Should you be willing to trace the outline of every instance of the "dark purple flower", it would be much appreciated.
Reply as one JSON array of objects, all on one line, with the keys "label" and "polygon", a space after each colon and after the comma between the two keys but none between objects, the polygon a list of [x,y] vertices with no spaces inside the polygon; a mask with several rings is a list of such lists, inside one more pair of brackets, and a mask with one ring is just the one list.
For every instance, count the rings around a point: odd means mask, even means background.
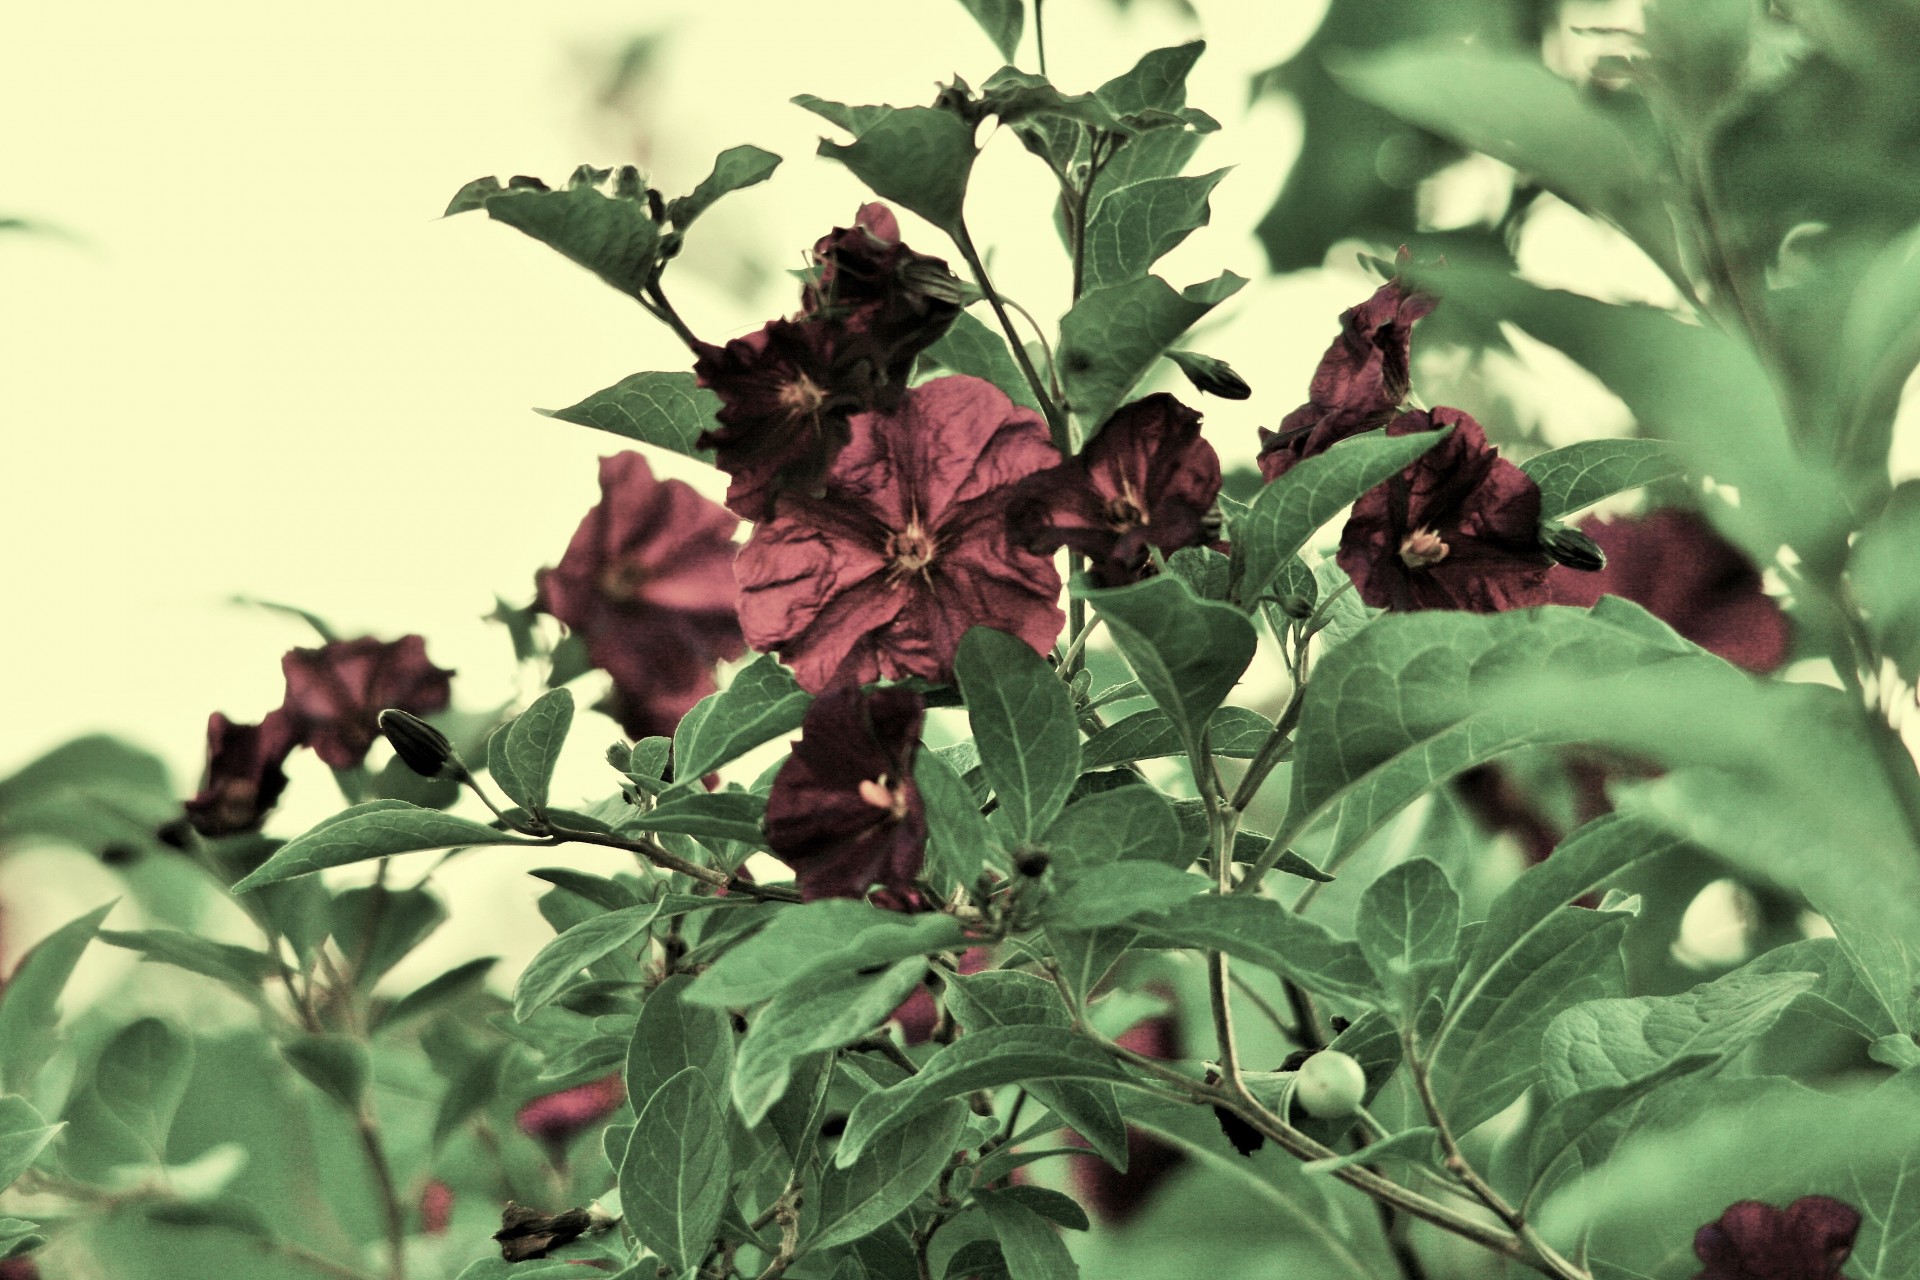
[{"label": "dark purple flower", "polygon": [[0,1280],[41,1280],[41,1274],[32,1255],[22,1255],[0,1261]]},{"label": "dark purple flower", "polygon": [[[1318,454],[1340,440],[1387,423],[1405,399],[1410,385],[1410,346],[1413,324],[1436,308],[1437,297],[1410,289],[1396,276],[1378,288],[1368,300],[1341,314],[1341,333],[1325,352],[1312,378],[1307,402],[1288,415],[1277,432],[1261,429],[1260,470],[1269,483],[1304,458]],[[1400,262],[1408,260],[1403,249]]]},{"label": "dark purple flower", "polygon": [[945,682],[962,635],[972,626],[986,623],[1016,636],[1044,654],[1065,622],[1058,604],[1059,578],[1051,560],[1014,544],[1006,512],[1017,482],[1060,461],[1039,418],[981,379],[956,376],[936,379],[907,392],[897,412],[856,415],[851,440],[824,478],[821,495],[787,494],[773,518],[758,525],[734,564],[740,588],[740,622],[750,647],[780,653],[809,692],[912,675]]},{"label": "dark purple flower", "polygon": [[876,202],[861,207],[851,228],[838,228],[815,244],[813,255],[819,272],[804,292],[803,309],[806,316],[837,325],[850,337],[849,348],[859,350],[873,365],[876,387],[894,391],[904,388],[915,357],[943,335],[960,311],[960,283],[942,259],[914,251],[901,242],[897,221],[887,206]]},{"label": "dark purple flower", "polygon": [[423,1188],[418,1203],[418,1209],[421,1221],[421,1233],[428,1236],[445,1235],[449,1228],[456,1195],[446,1182],[436,1178],[428,1181]]},{"label": "dark purple flower", "polygon": [[524,1134],[553,1148],[562,1147],[578,1134],[610,1117],[620,1108],[626,1097],[623,1076],[617,1072],[601,1078],[535,1098],[521,1106],[516,1116],[516,1127]]},{"label": "dark purple flower", "polygon": [[1700,1227],[1694,1237],[1694,1253],[1706,1266],[1693,1280],[1839,1280],[1840,1270],[1849,1256],[1862,1220],[1860,1212],[1839,1200],[1817,1195],[1802,1197],[1783,1210],[1758,1201],[1740,1201],[1728,1207],[1718,1220]]},{"label": "dark purple flower", "polygon": [[293,648],[281,660],[287,685],[283,710],[292,722],[299,743],[310,747],[333,769],[347,769],[358,765],[379,735],[378,712],[390,706],[425,717],[449,705],[451,670],[439,668],[427,660],[424,638],[410,634],[390,643],[371,637],[332,642],[315,649]]},{"label": "dark purple flower", "polygon": [[1546,579],[1552,603],[1588,607],[1604,595],[1619,596],[1641,605],[1689,640],[1735,664],[1761,674],[1784,664],[1791,647],[1791,627],[1783,610],[1764,592],[1760,571],[1739,549],[1719,535],[1700,513],[1680,508],[1662,508],[1638,517],[1604,521],[1590,517],[1579,528],[1604,550],[1607,565],[1596,573],[1554,568]]},{"label": "dark purple flower", "polygon": [[288,781],[282,767],[296,743],[295,725],[283,709],[269,713],[259,725],[236,724],[217,711],[210,716],[207,727],[208,761],[199,792],[184,805],[188,822],[203,836],[216,837],[257,830],[278,800]]},{"label": "dark purple flower", "polygon": [[[1081,1200],[1104,1225],[1122,1226],[1143,1210],[1153,1193],[1186,1162],[1183,1150],[1130,1125],[1127,1130],[1128,1167],[1122,1172],[1095,1155],[1070,1157],[1069,1174]],[[1139,1022],[1116,1039],[1125,1048],[1154,1059],[1167,1060],[1179,1057],[1179,1023],[1171,1011]],[[1077,1133],[1067,1139],[1072,1146],[1088,1145]]]},{"label": "dark purple flower", "polygon": [[892,906],[919,902],[913,883],[922,868],[927,829],[924,806],[912,774],[926,703],[919,693],[896,687],[869,693],[845,687],[818,698],[807,710],[800,737],[772,784],[764,823],[769,850],[794,870],[802,896],[808,900],[832,897],[863,898],[874,884],[880,884]]},{"label": "dark purple flower", "polygon": [[1451,434],[1398,475],[1369,491],[1356,502],[1341,537],[1337,563],[1351,576],[1362,599],[1371,606],[1398,611],[1446,609],[1492,612],[1547,603],[1546,577],[1553,563],[1539,547],[1540,494],[1537,486],[1522,470],[1498,456],[1479,425],[1464,412],[1445,407],[1403,414],[1386,429],[1395,436],[1451,426]]},{"label": "dark purple flower", "polygon": [[683,482],[656,480],[642,455],[629,451],[600,459],[601,500],[583,519],[558,567],[539,571],[537,605],[582,636],[592,664],[614,676],[611,709],[631,737],[669,736],[687,710],[716,689],[714,665],[739,656],[744,647],[735,611],[736,592],[731,565],[737,519]]},{"label": "dark purple flower", "polygon": [[1017,537],[1032,551],[1049,554],[1064,545],[1091,558],[1091,576],[1100,586],[1115,586],[1138,580],[1151,572],[1149,547],[1167,552],[1208,542],[1217,532],[1217,520],[1210,518],[1221,481],[1220,463],[1211,445],[1200,437],[1200,414],[1161,392],[1121,407],[1078,457],[1023,480],[1009,506],[1009,516]]}]

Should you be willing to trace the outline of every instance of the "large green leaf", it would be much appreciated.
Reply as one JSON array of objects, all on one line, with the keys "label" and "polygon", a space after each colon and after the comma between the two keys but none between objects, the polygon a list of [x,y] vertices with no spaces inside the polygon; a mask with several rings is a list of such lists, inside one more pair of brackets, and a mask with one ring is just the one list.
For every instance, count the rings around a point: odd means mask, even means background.
[{"label": "large green leaf", "polygon": [[637,1106],[644,1106],[660,1087],[686,1067],[698,1068],[717,1097],[726,1097],[735,1039],[728,1013],[721,1009],[694,1004],[683,999],[684,992],[694,979],[682,973],[669,976],[649,994],[636,1022],[624,1069],[627,1093]]},{"label": "large green leaf", "polygon": [[726,689],[706,700],[704,713],[697,708],[684,719],[674,741],[673,767],[677,788],[699,787],[704,776],[762,744],[798,728],[813,699],[795,681],[790,672],[771,655],[762,655],[736,673]]},{"label": "large green leaf", "polygon": [[481,207],[492,217],[549,246],[627,295],[641,299],[654,271],[660,235],[648,209],[636,177],[627,180],[628,169],[621,174],[624,180],[611,195],[576,173],[575,183],[561,191],[525,186],[501,186],[494,179],[482,179],[462,189],[447,210],[449,215]]},{"label": "large green leaf", "polygon": [[60,927],[29,949],[0,991],[0,1092],[28,1093],[57,1042],[61,994],[73,970],[117,900],[100,906]]},{"label": "large green leaf", "polygon": [[1232,596],[1249,608],[1267,593],[1287,565],[1322,525],[1373,487],[1396,474],[1443,439],[1448,430],[1393,437],[1381,432],[1371,432],[1342,441],[1323,453],[1303,460],[1277,479],[1263,487],[1234,533]]},{"label": "large green leaf", "polygon": [[1152,112],[1176,113],[1186,104],[1186,80],[1192,68],[1206,50],[1205,41],[1196,41],[1154,50],[1141,57],[1134,67],[1101,85],[1094,93],[1118,117]]},{"label": "large green leaf", "polygon": [[821,1172],[817,1193],[816,1233],[805,1244],[813,1251],[851,1242],[876,1230],[909,1208],[949,1165],[955,1150],[964,1140],[970,1110],[963,1104],[951,1101],[912,1125],[898,1127],[874,1142],[851,1167],[830,1166]]},{"label": "large green leaf", "polygon": [[924,359],[952,372],[981,378],[996,385],[1016,403],[1030,409],[1039,410],[1037,398],[1000,333],[964,310],[957,315],[945,333],[922,354]]},{"label": "large green leaf", "polygon": [[1231,272],[1178,292],[1155,275],[1086,292],[1062,320],[1059,358],[1069,405],[1090,437],[1121,404],[1141,377],[1183,333],[1246,282]]},{"label": "large green leaf", "polygon": [[666,217],[675,227],[684,229],[723,196],[767,180],[782,162],[781,157],[749,143],[729,148],[717,156],[712,170],[689,195],[667,202]]},{"label": "large green leaf", "polygon": [[979,625],[965,633],[953,663],[981,759],[982,768],[1016,837],[1024,842],[1038,837],[1060,812],[1080,770],[1080,736],[1068,690],[1053,668],[1023,640]]},{"label": "large green leaf", "polygon": [[1194,760],[1199,760],[1205,727],[1250,664],[1259,642],[1253,623],[1233,605],[1199,599],[1183,581],[1171,575],[1160,575],[1142,582],[1118,588],[1082,589],[1080,593],[1096,606],[1117,646],[1140,681],[1172,723]]},{"label": "large green leaf", "polygon": [[913,774],[925,808],[928,830],[927,871],[944,890],[950,885],[973,888],[994,844],[978,802],[962,778],[933,750],[921,750],[914,755]]},{"label": "large green leaf", "polygon": [[334,867],[410,851],[487,844],[530,844],[515,835],[462,818],[393,800],[376,800],[348,808],[280,847],[264,864],[234,885],[236,893]]},{"label": "large green leaf", "polygon": [[1379,1006],[1383,998],[1364,953],[1356,943],[1336,937],[1318,922],[1296,915],[1274,900],[1247,896],[1211,896],[1189,900],[1146,924],[1152,944],[1214,950],[1260,965],[1319,994],[1356,1007]]},{"label": "large green leaf", "polygon": [[1157,260],[1210,220],[1209,195],[1228,170],[1222,169],[1200,176],[1151,178],[1111,191],[1094,206],[1089,216],[1085,248],[1085,288],[1094,289],[1123,284],[1145,276]]},{"label": "large green leaf", "polygon": [[1603,439],[1583,441],[1537,455],[1519,465],[1541,490],[1541,515],[1544,520],[1561,520],[1612,495],[1684,474],[1686,464],[1670,444],[1656,440],[1634,439]]},{"label": "large green leaf", "polygon": [[795,1060],[815,1051],[839,1048],[874,1030],[912,991],[926,973],[926,962],[919,954],[895,961],[876,973],[845,971],[814,973],[809,980],[784,987],[757,1016],[739,1046],[732,1084],[734,1101],[748,1124],[757,1124],[788,1087]]},{"label": "large green leaf", "polygon": [[1016,58],[1024,26],[1024,0],[960,0],[963,5],[993,42],[1003,58],[1011,64]]},{"label": "large green leaf", "polygon": [[[805,904],[748,908],[756,916],[768,921],[758,932],[730,946],[699,976],[684,997],[692,1002],[722,1009],[751,1006],[774,995],[815,962],[842,950],[856,950],[865,935],[911,930],[914,926],[902,917],[856,900],[825,899]],[[866,961],[851,955],[843,967],[856,968]]]},{"label": "large green leaf", "polygon": [[1455,958],[1460,919],[1460,900],[1442,867],[1427,858],[1416,858],[1391,868],[1366,888],[1356,919],[1356,940],[1384,990],[1393,992],[1422,971],[1431,972]]},{"label": "large green leaf", "polygon": [[38,1113],[24,1098],[12,1095],[0,1095],[0,1190],[4,1190],[32,1165],[42,1151],[63,1128],[63,1124],[48,1125]]},{"label": "large green leaf", "polygon": [[684,792],[663,801],[651,810],[622,817],[622,831],[673,833],[740,842],[757,849],[764,842],[760,824],[767,804],[764,796],[741,791]]},{"label": "large green leaf", "polygon": [[1064,869],[1076,874],[1124,860],[1151,860],[1179,868],[1191,860],[1177,813],[1155,787],[1129,786],[1083,796],[1068,808],[1047,831],[1043,844]]},{"label": "large green leaf", "polygon": [[720,1099],[701,1070],[690,1065],[666,1081],[641,1107],[619,1169],[619,1185],[625,1220],[638,1239],[678,1273],[690,1270],[705,1257],[730,1200],[731,1155],[726,1117]]},{"label": "large green leaf", "polygon": [[952,111],[928,107],[846,107],[801,94],[792,101],[856,133],[856,141],[845,145],[822,138],[817,153],[842,163],[877,195],[913,211],[949,233],[958,232],[969,174],[976,153],[972,127]]},{"label": "large green leaf", "polygon": [[557,410],[536,410],[544,415],[575,424],[592,427],[704,461],[712,461],[712,451],[698,448],[697,441],[702,432],[714,426],[714,412],[721,406],[717,395],[699,386],[691,373],[645,372],[633,374],[571,406]]},{"label": "large green leaf", "polygon": [[137,1020],[120,1030],[102,1049],[94,1067],[94,1092],[99,1102],[141,1142],[156,1163],[165,1164],[166,1139],[184,1095],[193,1058],[193,1043],[163,1020],[149,1017]]},{"label": "large green leaf", "polygon": [[649,931],[661,907],[656,901],[591,916],[554,937],[528,963],[515,986],[512,1011],[516,1021],[524,1021],[578,981],[581,970],[624,949],[637,949],[636,942]]},{"label": "large green leaf", "polygon": [[1653,1072],[1630,1081],[1593,1087],[1555,1099],[1547,1108],[1536,1125],[1528,1145],[1526,1206],[1551,1187],[1559,1163],[1572,1154],[1589,1169],[1601,1164],[1646,1097],[1669,1083],[1710,1067],[1715,1060],[1709,1055],[1679,1057]]},{"label": "large green leaf", "polygon": [[999,1241],[1012,1280],[1079,1280],[1080,1272],[1066,1246],[1049,1223],[1015,1197],[1002,1193],[980,1193],[975,1198]]}]

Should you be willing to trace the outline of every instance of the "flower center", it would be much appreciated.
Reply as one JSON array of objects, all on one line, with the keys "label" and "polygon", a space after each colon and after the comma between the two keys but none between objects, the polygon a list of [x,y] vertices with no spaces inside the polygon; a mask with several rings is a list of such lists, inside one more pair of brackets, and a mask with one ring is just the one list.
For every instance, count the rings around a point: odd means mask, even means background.
[{"label": "flower center", "polygon": [[1399,550],[1400,557],[1407,567],[1415,570],[1427,568],[1444,560],[1450,552],[1450,548],[1433,528],[1421,528],[1404,539]]},{"label": "flower center", "polygon": [[1124,486],[1121,494],[1107,502],[1104,512],[1109,530],[1116,533],[1124,533],[1150,524],[1150,518],[1140,499],[1129,486]]},{"label": "flower center", "polygon": [[643,588],[650,579],[648,568],[634,559],[626,558],[609,565],[600,573],[598,585],[603,596],[614,601],[638,601],[641,597]]},{"label": "flower center", "polygon": [[825,391],[804,374],[796,372],[792,380],[782,384],[777,393],[777,400],[782,407],[796,416],[815,414],[826,399]]},{"label": "flower center", "polygon": [[922,574],[935,557],[937,549],[933,536],[920,523],[917,516],[910,519],[905,530],[889,533],[883,553],[890,562],[890,575],[896,579],[918,573]]},{"label": "flower center", "polygon": [[857,790],[862,801],[875,808],[886,811],[892,819],[898,820],[904,817],[907,811],[907,795],[904,787],[889,787],[887,775],[883,774],[877,779],[861,780]]}]

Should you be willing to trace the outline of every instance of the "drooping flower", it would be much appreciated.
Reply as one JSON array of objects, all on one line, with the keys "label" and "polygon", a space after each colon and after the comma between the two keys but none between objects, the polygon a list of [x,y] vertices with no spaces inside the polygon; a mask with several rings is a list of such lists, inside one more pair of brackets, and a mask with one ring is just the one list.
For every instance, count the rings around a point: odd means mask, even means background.
[{"label": "drooping flower", "polygon": [[282,767],[296,743],[295,725],[284,710],[275,710],[256,725],[238,724],[217,712],[210,716],[207,727],[208,761],[199,792],[184,804],[187,820],[202,836],[217,837],[257,830],[277,802],[288,781]]},{"label": "drooping flower", "polygon": [[620,1108],[626,1096],[622,1074],[616,1072],[602,1078],[534,1098],[521,1106],[516,1115],[516,1127],[524,1134],[552,1148],[562,1148],[576,1135],[605,1120]]},{"label": "drooping flower", "polygon": [[1206,542],[1217,532],[1217,521],[1209,518],[1221,483],[1220,463],[1211,445],[1199,436],[1200,414],[1166,393],[1157,393],[1120,408],[1078,457],[1022,480],[1008,510],[1015,533],[1030,550],[1048,555],[1064,545],[1091,558],[1090,574],[1100,586],[1115,586],[1139,580],[1151,570],[1149,547],[1168,552]]},{"label": "drooping flower", "polygon": [[961,637],[973,625],[985,623],[1017,636],[1041,653],[1049,649],[1065,621],[1057,601],[1060,580],[1051,560],[1014,543],[1006,510],[1019,481],[1060,461],[1039,418],[981,379],[959,376],[935,379],[907,392],[897,412],[856,415],[850,441],[826,476],[819,496],[789,493],[772,519],[758,525],[736,560],[742,630],[753,649],[779,652],[808,691],[910,676],[945,682]]},{"label": "drooping flower", "polygon": [[1681,508],[1660,508],[1639,517],[1606,520],[1590,517],[1578,526],[1604,550],[1607,562],[1603,570],[1585,573],[1556,567],[1546,580],[1552,603],[1588,607],[1603,595],[1615,595],[1638,603],[1687,638],[1730,662],[1757,673],[1771,672],[1785,662],[1791,647],[1791,626],[1782,608],[1764,592],[1760,570],[1699,513]]},{"label": "drooping flower", "polygon": [[1378,288],[1368,300],[1341,313],[1341,332],[1324,354],[1311,380],[1308,401],[1285,417],[1278,432],[1261,429],[1260,470],[1269,483],[1304,458],[1321,453],[1340,440],[1387,423],[1405,399],[1410,385],[1410,345],[1413,325],[1436,307],[1437,297],[1409,289],[1397,275]]},{"label": "drooping flower", "polygon": [[1836,1199],[1819,1195],[1799,1198],[1783,1210],[1759,1201],[1740,1201],[1728,1207],[1720,1218],[1699,1228],[1694,1237],[1694,1253],[1706,1266],[1693,1280],[1837,1280],[1850,1254],[1863,1217],[1858,1210]]},{"label": "drooping flower", "polygon": [[421,1222],[421,1233],[428,1236],[443,1236],[449,1228],[456,1196],[452,1189],[446,1182],[436,1178],[428,1181],[423,1188],[418,1203],[418,1210]]},{"label": "drooping flower", "polygon": [[868,693],[847,687],[819,697],[806,711],[801,735],[773,782],[766,809],[765,830],[769,851],[793,868],[802,897],[809,901],[829,897],[861,898],[878,883],[888,905],[905,906],[919,902],[913,883],[922,868],[927,832],[925,809],[912,773],[926,702],[920,693],[896,687]]},{"label": "drooping flower", "polygon": [[[931,989],[923,982],[893,1012],[890,1018],[900,1026],[905,1044],[911,1046],[929,1042],[938,1023],[939,1015]],[[957,963],[957,972],[962,975],[978,973],[987,966],[991,958],[989,949],[985,947],[970,947],[960,954]]]},{"label": "drooping flower", "polygon": [[885,205],[875,202],[860,207],[852,227],[838,228],[815,244],[813,256],[819,272],[803,292],[803,310],[807,316],[839,325],[874,368],[876,388],[881,395],[904,388],[915,357],[942,336],[959,313],[963,296],[961,285],[944,260],[912,250],[902,243],[896,218]]},{"label": "drooping flower", "polygon": [[601,501],[583,518],[558,566],[537,573],[537,607],[564,622],[584,639],[591,663],[613,676],[615,693],[610,705],[630,737],[670,735],[684,713],[716,688],[714,665],[739,656],[744,647],[735,611],[735,591],[731,567],[737,519],[680,480],[657,481],[640,453],[627,452],[600,459]]},{"label": "drooping flower", "polygon": [[287,691],[282,709],[292,722],[299,743],[309,746],[333,769],[346,769],[358,765],[379,735],[378,712],[390,706],[425,717],[448,706],[453,671],[436,667],[427,659],[423,637],[409,634],[391,643],[368,637],[331,642],[315,649],[291,649],[282,659]]},{"label": "drooping flower", "polygon": [[[1155,1191],[1186,1162],[1184,1151],[1131,1125],[1127,1129],[1127,1168],[1122,1172],[1097,1155],[1075,1156],[1069,1159],[1069,1176],[1083,1202],[1104,1225],[1121,1226],[1139,1215]],[[1143,1020],[1116,1038],[1123,1047],[1151,1058],[1166,1060],[1180,1057],[1178,1020],[1172,1011]],[[1077,1133],[1069,1136],[1070,1145],[1088,1145]]]},{"label": "drooping flower", "polygon": [[1367,604],[1396,611],[1447,609],[1492,612],[1547,603],[1546,577],[1553,563],[1539,547],[1540,491],[1522,470],[1500,457],[1470,415],[1445,407],[1403,414],[1387,427],[1395,436],[1452,426],[1450,435],[1399,474],[1359,498],[1342,533],[1337,560]]}]

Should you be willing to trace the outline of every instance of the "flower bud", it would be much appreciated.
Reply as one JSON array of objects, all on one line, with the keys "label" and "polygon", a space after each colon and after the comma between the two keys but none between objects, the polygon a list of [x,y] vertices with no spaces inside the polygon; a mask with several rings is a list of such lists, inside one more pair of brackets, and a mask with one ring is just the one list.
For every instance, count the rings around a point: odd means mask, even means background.
[{"label": "flower bud", "polygon": [[1541,548],[1559,564],[1579,571],[1592,572],[1602,570],[1606,563],[1605,552],[1592,538],[1575,528],[1543,525],[1541,532]]},{"label": "flower bud", "polygon": [[455,753],[445,735],[417,716],[396,708],[386,708],[379,713],[378,722],[380,728],[402,762],[415,773],[427,778],[438,778]]},{"label": "flower bud", "polygon": [[1171,350],[1166,354],[1182,371],[1194,387],[1201,392],[1232,400],[1246,400],[1253,394],[1250,386],[1224,361],[1193,351]]},{"label": "flower bud", "polygon": [[1050,859],[1046,853],[1035,850],[1022,852],[1015,860],[1015,870],[1022,876],[1033,878],[1043,875],[1050,866]]},{"label": "flower bud", "polygon": [[1295,1096],[1301,1107],[1311,1116],[1322,1119],[1339,1119],[1354,1115],[1363,1103],[1367,1084],[1364,1072],[1355,1058],[1336,1050],[1321,1050],[1301,1065],[1296,1082]]}]

